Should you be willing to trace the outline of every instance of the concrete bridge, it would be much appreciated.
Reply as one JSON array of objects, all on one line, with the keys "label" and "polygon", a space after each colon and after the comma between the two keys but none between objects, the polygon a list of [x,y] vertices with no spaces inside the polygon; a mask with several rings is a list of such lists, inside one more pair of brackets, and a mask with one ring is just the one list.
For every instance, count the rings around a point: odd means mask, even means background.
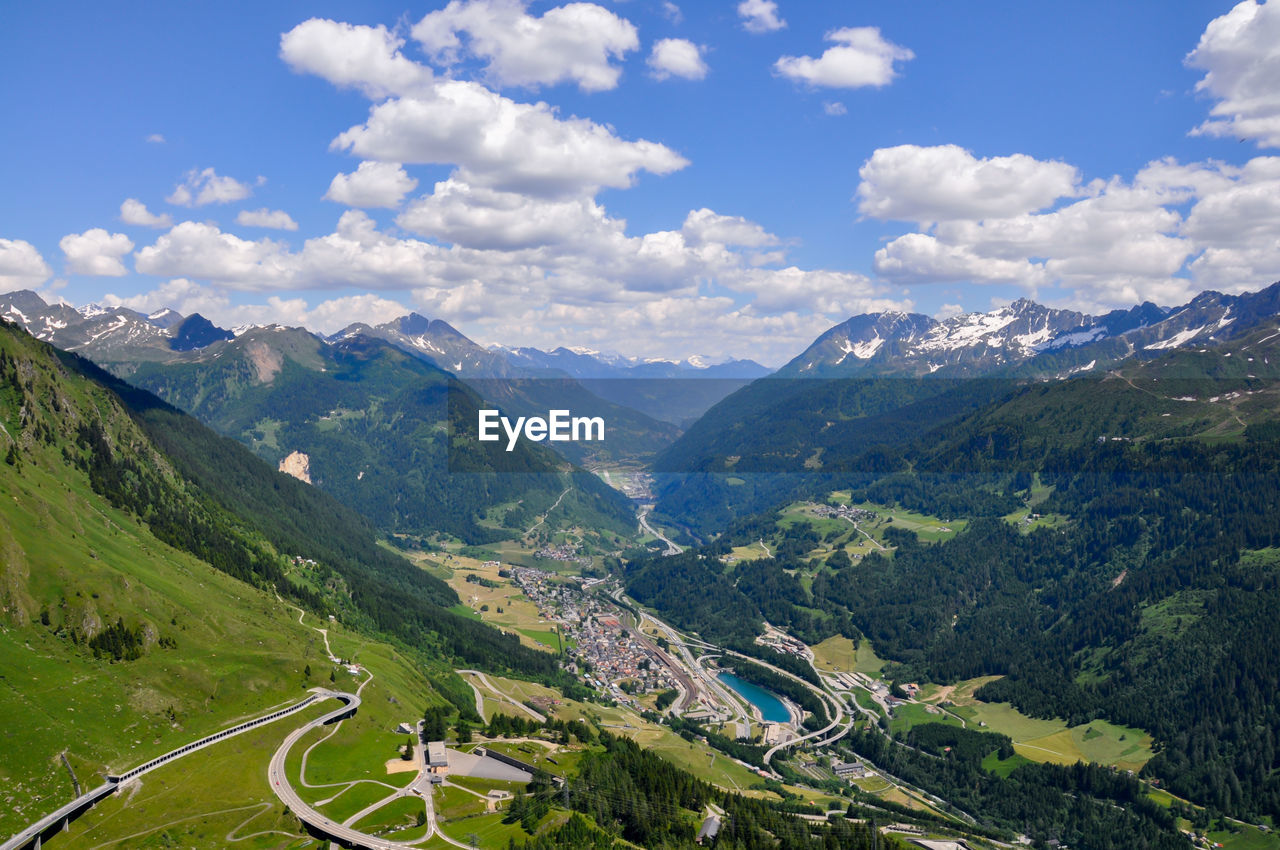
[{"label": "concrete bridge", "polygon": [[0,850],[40,850],[44,842],[68,828],[69,824],[104,798],[113,794],[125,783],[161,766],[225,739],[259,727],[302,710],[319,700],[334,697],[345,701],[344,707],[321,719],[329,723],[353,715],[360,703],[359,696],[331,691],[317,691],[299,702],[192,742],[118,775],[108,775],[104,784],[80,796],[40,820],[33,823],[0,845]]}]

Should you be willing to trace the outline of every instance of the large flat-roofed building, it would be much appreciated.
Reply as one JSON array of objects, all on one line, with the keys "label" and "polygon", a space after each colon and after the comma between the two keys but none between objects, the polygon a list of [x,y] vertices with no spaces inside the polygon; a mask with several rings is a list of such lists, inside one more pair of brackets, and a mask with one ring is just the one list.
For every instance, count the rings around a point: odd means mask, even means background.
[{"label": "large flat-roofed building", "polygon": [[832,771],[839,777],[847,779],[851,777],[860,778],[866,776],[868,772],[864,764],[855,761],[851,763],[836,763],[831,766]]},{"label": "large flat-roofed building", "polygon": [[444,741],[436,741],[427,743],[427,767],[435,782],[440,780],[433,777],[441,777],[448,773],[449,765],[448,754]]}]

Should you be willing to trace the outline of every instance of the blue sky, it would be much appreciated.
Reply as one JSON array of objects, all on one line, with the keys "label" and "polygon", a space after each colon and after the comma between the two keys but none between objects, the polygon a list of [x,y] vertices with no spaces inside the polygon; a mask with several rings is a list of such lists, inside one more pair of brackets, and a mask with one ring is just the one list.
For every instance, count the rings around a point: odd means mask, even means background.
[{"label": "blue sky", "polygon": [[793,0],[699,3],[635,1],[567,4],[458,0],[445,3],[237,3],[25,4],[7,11],[0,46],[8,119],[0,141],[0,289],[33,288],[50,298],[202,312],[222,324],[277,321],[332,332],[352,320],[381,321],[411,309],[448,320],[478,341],[537,346],[577,345],[643,356],[736,355],[776,365],[830,325],[858,312],[902,308],[942,316],[1025,297],[1095,312],[1145,299],[1172,305],[1203,289],[1255,290],[1280,278],[1280,16],[1276,2],[1164,2],[831,4]]}]

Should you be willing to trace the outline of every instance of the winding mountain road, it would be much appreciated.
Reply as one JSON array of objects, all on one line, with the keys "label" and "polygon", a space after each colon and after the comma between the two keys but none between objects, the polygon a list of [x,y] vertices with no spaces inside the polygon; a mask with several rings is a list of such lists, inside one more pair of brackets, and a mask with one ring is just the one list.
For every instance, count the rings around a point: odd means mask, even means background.
[{"label": "winding mountain road", "polygon": [[662,553],[667,556],[679,554],[683,552],[683,548],[673,542],[648,522],[648,515],[652,509],[652,506],[645,506],[640,509],[638,516],[640,527],[646,532],[652,535],[665,543],[667,548]]},{"label": "winding mountain road", "polygon": [[[330,819],[302,799],[292,785],[287,774],[285,764],[289,751],[307,733],[321,726],[340,721],[354,714],[360,703],[359,695],[325,691],[323,695],[344,700],[344,706],[315,719],[291,732],[272,756],[268,769],[268,780],[273,792],[304,825],[349,847],[365,850],[391,850],[414,847],[434,834],[438,834],[429,789],[422,786],[429,782],[428,775],[423,768],[414,782],[358,815],[362,816],[395,797],[417,794],[424,799],[427,813],[428,831],[426,836],[411,843],[393,841],[365,833]],[[442,835],[450,843],[456,843]]]}]

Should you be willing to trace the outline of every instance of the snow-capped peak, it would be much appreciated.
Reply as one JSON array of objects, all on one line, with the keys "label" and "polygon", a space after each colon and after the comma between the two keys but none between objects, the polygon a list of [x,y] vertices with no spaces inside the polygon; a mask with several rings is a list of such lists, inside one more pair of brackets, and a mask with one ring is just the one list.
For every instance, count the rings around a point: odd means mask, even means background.
[{"label": "snow-capped peak", "polygon": [[78,312],[87,319],[95,318],[103,315],[109,313],[116,308],[95,303],[91,303],[78,308]]}]

